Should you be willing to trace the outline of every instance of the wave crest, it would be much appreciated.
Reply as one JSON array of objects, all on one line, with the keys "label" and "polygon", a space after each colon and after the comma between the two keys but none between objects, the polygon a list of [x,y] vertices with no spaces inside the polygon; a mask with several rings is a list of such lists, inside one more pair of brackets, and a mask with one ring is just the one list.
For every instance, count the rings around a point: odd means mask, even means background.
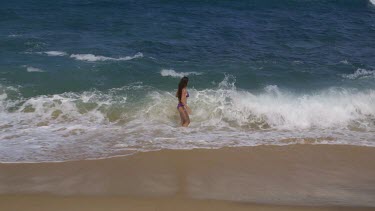
[{"label": "wave crest", "polygon": [[175,70],[171,69],[163,69],[162,71],[161,69],[160,75],[164,77],[168,76],[176,78],[181,78],[185,76],[194,75],[202,75],[202,73],[196,72],[176,72]]},{"label": "wave crest", "polygon": [[375,78],[375,70],[371,70],[361,69],[360,68],[358,69],[352,74],[345,74],[341,76],[348,79],[352,79],[352,80],[356,79],[371,78]]},{"label": "wave crest", "polygon": [[116,58],[109,57],[103,56],[98,56],[91,54],[73,54],[69,56],[77,60],[94,62],[95,61],[109,61],[107,60],[116,61],[124,61],[131,60],[137,58],[142,58],[143,56],[143,54],[139,52],[133,56],[128,56]]},{"label": "wave crest", "polygon": [[128,56],[115,58],[111,57],[104,56],[91,54],[70,54],[70,56],[67,52],[61,51],[46,51],[44,52],[38,52],[35,54],[44,54],[50,56],[60,57],[64,56],[68,56],[71,58],[81,61],[87,61],[91,62],[100,61],[125,61],[143,57],[143,53],[139,52],[132,56]]},{"label": "wave crest", "polygon": [[34,67],[25,65],[21,66],[24,67],[25,67],[27,72],[45,72],[45,71],[39,68]]},{"label": "wave crest", "polygon": [[68,54],[66,52],[58,51],[48,51],[44,52],[46,55],[51,56],[65,56]]},{"label": "wave crest", "polygon": [[[60,94],[35,96],[27,99],[17,96],[18,90],[0,86],[0,113],[1,117],[0,128],[0,147],[1,161],[38,160],[61,160],[111,156],[127,150],[154,150],[166,148],[172,149],[211,148],[228,146],[281,145],[286,144],[285,139],[307,140],[318,139],[320,144],[346,144],[375,146],[374,134],[375,128],[375,90],[366,90],[362,91],[340,88],[333,88],[309,94],[295,94],[279,88],[275,85],[266,86],[263,91],[253,92],[237,89],[234,84],[236,79],[228,74],[217,88],[200,90],[190,88],[188,103],[192,110],[190,128],[179,128],[180,121],[176,106],[175,90],[163,91],[138,83],[105,91],[94,90],[77,93],[72,92]],[[62,144],[70,153],[63,157],[56,158],[55,151],[61,149]],[[8,146],[17,148],[21,154],[7,153]]]},{"label": "wave crest", "polygon": [[[203,90],[189,89],[191,96],[188,103],[194,111],[193,117],[195,126],[210,126],[257,129],[268,128],[294,130],[299,129],[320,128],[324,129],[335,128],[347,128],[354,122],[365,128],[375,126],[375,90],[360,91],[340,88],[333,88],[309,94],[300,95],[281,90],[275,85],[266,86],[263,92],[255,93],[243,90],[237,90],[234,84],[236,79],[228,76],[219,84],[217,89],[207,89]],[[74,121],[104,122],[129,121],[128,117],[161,121],[170,125],[176,125],[175,117],[178,117],[175,108],[177,100],[174,95],[174,91],[149,91],[153,89],[140,84],[134,85],[111,89],[107,91],[88,91],[80,93],[65,93],[46,96],[42,95],[23,100],[18,98],[16,103],[11,103],[12,100],[7,98],[7,93],[3,91],[0,99],[3,111],[10,110],[14,111],[25,118],[32,116],[29,120],[33,122],[41,119],[57,121]],[[63,115],[53,116],[57,112],[66,116],[60,119]]]}]

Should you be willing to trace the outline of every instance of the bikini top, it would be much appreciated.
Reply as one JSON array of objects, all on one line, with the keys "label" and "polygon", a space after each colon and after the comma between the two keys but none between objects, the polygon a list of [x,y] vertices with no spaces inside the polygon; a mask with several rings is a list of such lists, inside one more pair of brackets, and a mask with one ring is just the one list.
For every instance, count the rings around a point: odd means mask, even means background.
[{"label": "bikini top", "polygon": [[188,99],[189,95],[189,92],[187,92],[186,96]]}]

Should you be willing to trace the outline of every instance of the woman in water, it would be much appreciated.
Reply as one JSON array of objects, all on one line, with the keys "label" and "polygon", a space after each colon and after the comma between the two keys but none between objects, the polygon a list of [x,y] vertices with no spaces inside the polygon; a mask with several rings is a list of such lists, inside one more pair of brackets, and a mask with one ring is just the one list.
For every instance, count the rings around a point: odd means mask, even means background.
[{"label": "woman in water", "polygon": [[190,123],[189,114],[191,114],[191,111],[187,104],[187,98],[189,97],[189,93],[187,91],[188,77],[183,77],[180,81],[178,86],[178,90],[176,94],[176,98],[177,96],[179,101],[177,107],[177,108],[180,114],[181,119],[181,123],[183,127],[187,127]]}]

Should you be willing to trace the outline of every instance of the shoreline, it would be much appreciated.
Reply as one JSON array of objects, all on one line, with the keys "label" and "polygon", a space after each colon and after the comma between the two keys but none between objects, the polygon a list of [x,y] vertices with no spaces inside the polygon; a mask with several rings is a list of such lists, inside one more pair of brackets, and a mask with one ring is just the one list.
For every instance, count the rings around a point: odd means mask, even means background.
[{"label": "shoreline", "polygon": [[220,211],[224,210],[239,211],[251,210],[258,211],[369,211],[374,209],[371,207],[351,207],[329,206],[303,206],[281,205],[272,205],[234,202],[218,200],[209,200],[183,199],[174,197],[154,198],[115,196],[61,196],[43,195],[0,195],[0,208],[9,211],[27,210],[32,211],[67,211],[101,211],[105,210],[118,211],[128,210],[147,211],[164,210],[168,211],[181,210],[205,210]]},{"label": "shoreline", "polygon": [[142,152],[131,155],[98,160],[70,161],[58,163],[0,163],[0,206],[22,206],[16,202],[24,198],[26,204],[30,204],[35,199],[51,209],[52,204],[66,200],[71,201],[72,209],[83,201],[103,201],[102,205],[107,204],[112,200],[119,201],[113,208],[123,206],[121,201],[127,201],[131,204],[143,204],[149,206],[169,206],[168,203],[197,205],[202,209],[208,204],[213,204],[236,207],[241,205],[254,206],[267,206],[281,209],[286,206],[328,210],[346,207],[345,209],[357,209],[366,207],[375,208],[375,182],[375,148],[345,145],[306,145],[299,144],[283,146],[264,146],[212,149],[174,150],[166,150],[147,152]]}]

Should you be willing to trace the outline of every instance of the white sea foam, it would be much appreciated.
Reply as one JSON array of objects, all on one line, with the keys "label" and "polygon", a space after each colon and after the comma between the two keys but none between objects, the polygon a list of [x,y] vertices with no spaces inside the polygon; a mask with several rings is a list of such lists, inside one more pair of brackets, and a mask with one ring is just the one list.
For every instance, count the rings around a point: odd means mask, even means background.
[{"label": "white sea foam", "polygon": [[44,52],[46,55],[51,56],[65,56],[68,54],[66,52],[58,51],[48,51]]},{"label": "white sea foam", "polygon": [[358,69],[352,74],[344,74],[341,76],[348,79],[352,79],[355,80],[353,79],[370,78],[375,78],[375,70]]},{"label": "white sea foam", "polygon": [[109,61],[107,60],[116,61],[124,61],[131,60],[137,58],[142,58],[143,56],[143,54],[139,52],[133,56],[128,56],[116,58],[109,57],[103,56],[99,56],[91,54],[71,54],[70,57],[75,59],[78,60],[94,62],[95,61]]},{"label": "white sea foam", "polygon": [[[143,53],[139,52],[132,56],[128,56],[115,58],[111,57],[104,56],[91,54],[71,54],[69,55],[68,53],[61,51],[46,51],[44,52],[36,52],[36,54],[44,54],[50,56],[68,56],[71,58],[82,61],[87,61],[91,62],[100,61],[125,61],[143,57]],[[25,52],[28,53],[30,52]]]},{"label": "white sea foam", "polygon": [[[190,128],[179,128],[179,117],[176,107],[177,101],[174,95],[175,90],[161,91],[138,83],[105,91],[89,91],[78,93],[68,93],[36,96],[31,98],[12,100],[9,96],[14,96],[16,91],[0,87],[0,141],[0,162],[23,161],[50,161],[74,159],[85,159],[112,156],[128,150],[146,151],[166,148],[173,149],[212,148],[227,146],[251,146],[263,144],[286,144],[283,140],[292,138],[296,140],[317,140],[317,143],[375,146],[375,90],[365,90],[361,91],[341,88],[333,88],[309,94],[296,94],[279,88],[275,85],[266,86],[263,91],[255,92],[240,90],[235,87],[235,77],[228,75],[216,88],[203,90],[189,89],[190,96],[187,102],[193,111]],[[62,148],[70,152],[62,155],[54,152]],[[9,149],[17,148],[17,153]]]},{"label": "white sea foam", "polygon": [[9,35],[7,36],[9,37],[13,37],[11,38],[15,37],[19,37],[23,35],[15,34],[11,34]]},{"label": "white sea foam", "polygon": [[176,72],[175,70],[171,69],[163,69],[163,71],[162,69],[160,73],[161,75],[161,76],[165,77],[167,76],[177,78],[181,78],[185,76],[194,75],[200,75],[203,73],[195,72]]},{"label": "white sea foam", "polygon": [[346,60],[343,60],[338,63],[344,64],[348,64],[350,63]]},{"label": "white sea foam", "polygon": [[[330,89],[315,93],[300,95],[281,90],[275,85],[266,86],[263,92],[256,94],[246,91],[237,90],[234,85],[234,79],[229,76],[218,85],[218,89],[189,90],[192,94],[188,101],[198,115],[195,123],[206,125],[215,122],[226,125],[228,123],[234,127],[246,127],[258,129],[265,125],[269,128],[290,129],[289,130],[315,128],[345,128],[353,122],[365,120],[369,117],[375,117],[375,90],[359,91],[344,89]],[[33,97],[25,101],[18,110],[22,111],[33,107],[32,114],[45,116],[48,121],[53,113],[58,110],[64,113],[68,119],[83,119],[92,113],[96,114],[90,117],[92,121],[99,122],[106,121],[111,118],[118,120],[122,118],[121,113],[127,116],[132,115],[139,115],[145,113],[150,117],[168,122],[173,122],[174,112],[170,112],[176,101],[173,92],[167,92],[155,91],[143,96],[141,101],[138,96],[129,102],[135,107],[125,108],[129,101],[127,96],[130,92],[145,89],[142,85],[137,84],[132,86],[112,89],[106,93],[97,91],[78,93],[66,93],[57,95]],[[113,116],[112,109],[116,109],[118,116]],[[137,112],[127,113],[131,109]],[[37,121],[41,118],[31,118]]]},{"label": "white sea foam", "polygon": [[30,66],[26,66],[27,73],[28,72],[46,72],[44,70]]},{"label": "white sea foam", "polygon": [[375,5],[375,0],[368,0],[374,5]]}]

